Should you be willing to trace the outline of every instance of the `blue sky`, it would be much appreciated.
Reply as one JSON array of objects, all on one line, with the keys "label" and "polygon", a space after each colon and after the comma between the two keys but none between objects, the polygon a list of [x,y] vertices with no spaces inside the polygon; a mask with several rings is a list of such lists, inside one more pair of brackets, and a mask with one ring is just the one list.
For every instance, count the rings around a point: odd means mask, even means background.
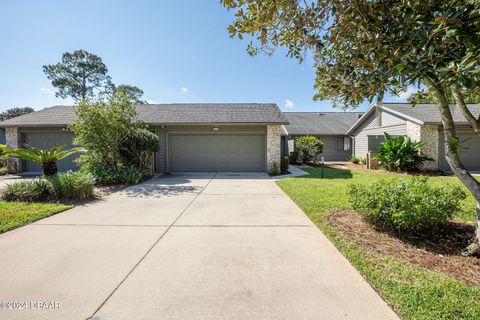
[{"label": "blue sky", "polygon": [[[2,0],[0,4],[0,75],[0,111],[11,107],[30,106],[38,109],[57,104],[72,104],[71,100],[56,98],[53,93],[54,89],[42,71],[42,65],[57,63],[65,51],[84,49],[101,57],[109,69],[109,73],[116,84],[132,84],[144,89],[144,98],[156,103],[225,102],[276,102],[283,111],[332,111],[329,101],[312,101],[314,74],[311,63],[300,64],[279,52],[272,56],[258,56],[253,58],[245,53],[246,42],[230,38],[225,28],[233,18],[217,1],[186,0],[182,1],[84,1],[12,1]],[[390,101],[401,101],[409,95],[405,94]],[[369,107],[366,102],[360,110]]]}]

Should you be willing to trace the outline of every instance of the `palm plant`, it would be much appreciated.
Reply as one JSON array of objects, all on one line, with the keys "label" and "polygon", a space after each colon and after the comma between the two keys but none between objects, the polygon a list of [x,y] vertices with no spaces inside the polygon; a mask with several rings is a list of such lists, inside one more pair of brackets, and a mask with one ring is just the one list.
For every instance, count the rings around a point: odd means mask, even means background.
[{"label": "palm plant", "polygon": [[30,146],[27,145],[27,148],[7,149],[6,151],[8,158],[15,158],[32,161],[38,163],[42,165],[43,174],[46,176],[56,175],[58,171],[57,162],[70,156],[77,153],[81,152],[83,148],[74,148],[67,150],[63,150],[65,146],[64,145],[53,148],[49,150],[43,150],[36,147]]},{"label": "palm plant", "polygon": [[385,139],[385,143],[382,144],[378,151],[377,158],[386,169],[392,171],[412,171],[421,169],[425,161],[432,160],[431,158],[422,155],[421,151],[425,144],[423,141],[413,141],[408,137],[403,136],[393,137],[386,133],[384,133]]}]

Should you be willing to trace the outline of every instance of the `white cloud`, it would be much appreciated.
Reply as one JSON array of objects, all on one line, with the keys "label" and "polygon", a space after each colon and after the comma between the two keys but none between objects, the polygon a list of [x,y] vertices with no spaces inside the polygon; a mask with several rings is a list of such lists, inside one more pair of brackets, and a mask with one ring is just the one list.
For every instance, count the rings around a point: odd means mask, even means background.
[{"label": "white cloud", "polygon": [[40,88],[40,90],[50,95],[55,95],[55,93],[52,89],[46,88],[42,88],[44,87]]},{"label": "white cloud", "polygon": [[181,87],[180,92],[182,94],[186,94],[190,93],[189,89],[185,87]]},{"label": "white cloud", "polygon": [[295,105],[293,101],[289,99],[286,99],[285,102],[285,108],[290,109],[292,109]]},{"label": "white cloud", "polygon": [[149,104],[157,104],[160,102],[155,101],[157,100],[149,99],[144,100]]}]

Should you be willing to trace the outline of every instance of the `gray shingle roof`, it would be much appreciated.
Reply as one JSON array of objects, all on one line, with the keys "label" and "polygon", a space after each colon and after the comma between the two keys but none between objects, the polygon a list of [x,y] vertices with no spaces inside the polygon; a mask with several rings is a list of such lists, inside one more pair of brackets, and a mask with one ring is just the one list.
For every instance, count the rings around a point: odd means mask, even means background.
[{"label": "gray shingle roof", "polygon": [[[137,106],[137,111],[140,119],[149,124],[184,124],[207,123],[272,123],[285,124],[287,121],[276,104],[268,104],[250,103],[246,104],[238,103],[225,103],[223,104],[157,104],[141,105]],[[0,123],[0,127],[25,126],[65,126],[72,122],[75,118],[75,108],[72,106],[55,106],[32,113],[4,121]]]},{"label": "gray shingle roof", "polygon": [[[380,105],[385,108],[404,115],[411,118],[416,119],[422,123],[441,124],[441,117],[437,106],[433,104],[417,104],[414,108],[411,104],[405,103],[384,103]],[[467,123],[466,119],[463,116],[458,108],[454,106],[451,106],[451,110],[454,121],[459,124],[463,123]],[[468,107],[475,117],[478,118],[480,114],[480,104],[469,104]]]},{"label": "gray shingle roof", "polygon": [[364,113],[360,112],[286,112],[284,114],[290,124],[284,126],[289,135],[344,135],[347,131],[359,118]]}]

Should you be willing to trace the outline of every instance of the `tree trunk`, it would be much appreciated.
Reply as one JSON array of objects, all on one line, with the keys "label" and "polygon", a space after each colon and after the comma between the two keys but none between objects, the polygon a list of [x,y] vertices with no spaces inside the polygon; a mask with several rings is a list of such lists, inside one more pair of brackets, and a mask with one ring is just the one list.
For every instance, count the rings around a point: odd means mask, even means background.
[{"label": "tree trunk", "polygon": [[458,139],[456,136],[455,126],[448,102],[445,96],[443,89],[430,79],[424,79],[430,91],[434,93],[435,97],[437,98],[439,110],[441,115],[444,132],[445,153],[446,159],[451,168],[452,171],[469,190],[471,192],[477,203],[476,212],[477,216],[475,236],[473,241],[465,250],[462,254],[467,255],[480,255],[480,184],[468,171],[464,166],[459,157],[458,148]]},{"label": "tree trunk", "polygon": [[47,162],[43,162],[42,164],[42,168],[44,176],[52,176],[57,174],[58,173],[58,169],[56,161],[51,161]]}]

